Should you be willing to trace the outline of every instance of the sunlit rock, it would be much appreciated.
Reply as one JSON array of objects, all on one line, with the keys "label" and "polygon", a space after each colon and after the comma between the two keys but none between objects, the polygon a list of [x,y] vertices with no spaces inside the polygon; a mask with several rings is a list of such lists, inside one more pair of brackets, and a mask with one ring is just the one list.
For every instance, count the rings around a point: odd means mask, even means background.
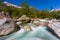
[{"label": "sunlit rock", "polygon": [[25,15],[23,15],[18,19],[17,20],[23,23],[28,22],[30,22],[30,18]]},{"label": "sunlit rock", "polygon": [[18,25],[22,24],[22,22],[16,22],[17,26]]},{"label": "sunlit rock", "polygon": [[51,32],[52,30],[54,35],[55,34],[59,39],[60,37],[60,24],[59,20],[55,20],[53,21],[52,19],[51,21],[49,21],[48,28]]},{"label": "sunlit rock", "polygon": [[44,20],[40,19],[42,20],[38,19],[40,20],[34,20],[32,23],[37,26],[48,26],[48,21]]},{"label": "sunlit rock", "polygon": [[23,29],[26,31],[31,31],[31,28],[28,26],[23,26]]}]

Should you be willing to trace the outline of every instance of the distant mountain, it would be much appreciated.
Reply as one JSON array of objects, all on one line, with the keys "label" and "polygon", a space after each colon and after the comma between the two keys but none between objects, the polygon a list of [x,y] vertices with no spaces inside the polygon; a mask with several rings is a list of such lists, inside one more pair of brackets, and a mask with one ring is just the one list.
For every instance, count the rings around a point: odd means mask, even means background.
[{"label": "distant mountain", "polygon": [[52,9],[51,12],[54,11],[60,11],[60,9]]},{"label": "distant mountain", "polygon": [[22,7],[15,5],[11,3],[4,1],[6,2],[2,2],[8,6],[12,6],[18,8],[22,8]]},{"label": "distant mountain", "polygon": [[[27,4],[24,4],[24,2],[21,4],[24,5],[24,6],[18,6],[8,2],[4,1],[3,3],[8,6],[11,6],[17,8],[22,8],[20,9],[25,8],[25,6],[27,6]],[[32,11],[38,12],[38,10],[37,10],[33,7],[28,5],[29,7],[29,10]],[[3,8],[5,7],[3,6],[2,6]]]}]

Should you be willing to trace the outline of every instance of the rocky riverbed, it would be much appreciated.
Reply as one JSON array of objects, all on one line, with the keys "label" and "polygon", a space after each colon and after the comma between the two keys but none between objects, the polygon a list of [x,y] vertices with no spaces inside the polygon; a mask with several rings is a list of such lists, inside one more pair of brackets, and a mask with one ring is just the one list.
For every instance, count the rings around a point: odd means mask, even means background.
[{"label": "rocky riverbed", "polygon": [[12,19],[11,16],[10,18],[8,14],[8,16],[4,15],[4,12],[1,12],[0,15],[0,37],[5,36],[9,34],[13,33],[13,32],[18,30],[18,27]]},{"label": "rocky riverbed", "polygon": [[[29,40],[34,40],[36,38],[36,40],[60,40],[50,33],[50,32],[49,33],[46,26],[48,25],[49,20],[45,20],[45,19],[34,19],[33,20],[25,15],[23,15],[23,16],[17,19],[13,20],[14,19],[8,16],[6,16],[4,14],[2,14],[2,17],[0,18],[0,38],[1,40],[17,40],[18,39],[18,40],[24,40],[25,39],[27,40],[27,37]],[[32,39],[30,38],[33,37]],[[38,35],[38,34],[40,34]],[[29,35],[27,36],[27,35]],[[2,36],[4,36],[2,37]],[[1,16],[1,15],[0,16]],[[4,16],[3,15],[4,15]],[[39,36],[40,35],[40,36]],[[51,36],[50,35],[51,35]]]},{"label": "rocky riverbed", "polygon": [[22,27],[22,29],[16,32],[4,37],[1,37],[0,40],[60,40],[48,31],[46,25],[45,27],[41,26],[38,26],[38,27],[30,23],[27,23],[29,24],[25,24],[31,27],[32,31],[25,31]]}]

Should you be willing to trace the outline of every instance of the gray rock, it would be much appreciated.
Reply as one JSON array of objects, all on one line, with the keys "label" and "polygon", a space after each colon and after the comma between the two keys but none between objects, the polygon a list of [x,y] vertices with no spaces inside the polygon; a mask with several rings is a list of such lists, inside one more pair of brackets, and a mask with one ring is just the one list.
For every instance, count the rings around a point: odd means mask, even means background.
[{"label": "gray rock", "polygon": [[22,15],[18,20],[22,21],[25,20],[29,20],[30,18],[25,15]]},{"label": "gray rock", "polygon": [[60,39],[60,22],[55,22],[51,21],[50,23],[49,21],[48,28],[52,30],[49,31],[53,30],[53,31]]},{"label": "gray rock", "polygon": [[0,36],[3,36],[8,34],[14,31],[14,23],[11,18],[7,18],[5,17],[1,19],[0,20]]},{"label": "gray rock", "polygon": [[23,15],[18,19],[16,20],[18,21],[17,24],[29,23],[30,23],[31,19],[30,21],[30,18],[25,15]]}]

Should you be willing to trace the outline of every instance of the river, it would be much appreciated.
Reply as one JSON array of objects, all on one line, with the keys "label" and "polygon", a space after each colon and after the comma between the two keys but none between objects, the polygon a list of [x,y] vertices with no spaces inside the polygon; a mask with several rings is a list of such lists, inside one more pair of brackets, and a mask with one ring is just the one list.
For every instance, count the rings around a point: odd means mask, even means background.
[{"label": "river", "polygon": [[37,27],[33,27],[33,25],[30,25],[30,26],[32,29],[32,31],[24,31],[24,29],[22,29],[18,31],[7,36],[1,37],[0,36],[0,40],[60,40],[52,34],[47,30],[47,27],[41,27],[43,26]]}]

